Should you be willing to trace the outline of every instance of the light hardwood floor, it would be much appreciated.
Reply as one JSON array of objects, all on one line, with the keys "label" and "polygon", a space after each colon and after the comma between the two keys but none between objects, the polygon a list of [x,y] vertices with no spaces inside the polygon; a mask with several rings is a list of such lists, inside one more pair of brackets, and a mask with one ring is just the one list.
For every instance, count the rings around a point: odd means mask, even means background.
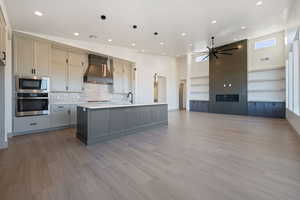
[{"label": "light hardwood floor", "polygon": [[220,115],[200,113],[170,112],[169,117],[169,126],[149,130],[142,133],[128,136],[88,147],[83,146],[75,137],[75,129],[16,137],[10,140],[9,149],[0,151],[0,200],[42,200],[46,199],[57,200],[160,200],[293,200],[300,200],[300,137],[293,130],[285,120]]}]

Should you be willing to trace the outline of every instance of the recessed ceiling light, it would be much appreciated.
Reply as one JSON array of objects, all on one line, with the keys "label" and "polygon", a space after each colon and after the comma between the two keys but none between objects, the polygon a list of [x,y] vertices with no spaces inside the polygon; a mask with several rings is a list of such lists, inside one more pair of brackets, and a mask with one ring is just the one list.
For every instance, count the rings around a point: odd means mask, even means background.
[{"label": "recessed ceiling light", "polygon": [[77,32],[74,33],[75,36],[79,36],[79,33]]},{"label": "recessed ceiling light", "polygon": [[164,42],[160,42],[160,45],[164,45]]},{"label": "recessed ceiling light", "polygon": [[103,20],[106,20],[106,15],[102,15],[99,17]]},{"label": "recessed ceiling light", "polygon": [[258,1],[256,4],[256,6],[261,6],[263,3],[263,1]]},{"label": "recessed ceiling light", "polygon": [[34,14],[38,16],[43,16],[43,13],[39,11],[35,11]]},{"label": "recessed ceiling light", "polygon": [[136,47],[136,43],[135,43],[130,44],[134,47],[135,45]]},{"label": "recessed ceiling light", "polygon": [[133,25],[133,29],[137,29],[139,27],[137,25]]},{"label": "recessed ceiling light", "polygon": [[189,44],[189,46],[193,46],[193,44]]},{"label": "recessed ceiling light", "polygon": [[112,42],[112,39],[108,39],[108,42]]},{"label": "recessed ceiling light", "polygon": [[141,52],[145,52],[144,48],[143,50],[142,48]]},{"label": "recessed ceiling light", "polygon": [[215,20],[214,20],[210,23],[215,24],[218,22]]},{"label": "recessed ceiling light", "polygon": [[242,26],[241,29],[244,30],[246,29],[246,26]]},{"label": "recessed ceiling light", "polygon": [[182,34],[181,32],[181,36],[183,36],[183,37],[187,35],[187,33],[183,32]]},{"label": "recessed ceiling light", "polygon": [[164,53],[163,51],[162,55],[166,55],[165,51]]},{"label": "recessed ceiling light", "polygon": [[155,35],[156,35],[160,34],[157,32],[152,33]]}]

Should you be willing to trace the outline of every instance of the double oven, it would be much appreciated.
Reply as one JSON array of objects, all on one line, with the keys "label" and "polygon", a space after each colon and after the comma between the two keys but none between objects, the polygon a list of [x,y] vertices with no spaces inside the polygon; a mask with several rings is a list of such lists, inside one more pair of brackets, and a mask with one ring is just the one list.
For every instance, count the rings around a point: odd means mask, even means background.
[{"label": "double oven", "polygon": [[40,77],[34,76],[28,77],[20,76],[16,76],[15,81],[16,79],[16,113],[16,117],[33,116],[42,115],[49,115],[49,91],[50,79],[46,77]]}]

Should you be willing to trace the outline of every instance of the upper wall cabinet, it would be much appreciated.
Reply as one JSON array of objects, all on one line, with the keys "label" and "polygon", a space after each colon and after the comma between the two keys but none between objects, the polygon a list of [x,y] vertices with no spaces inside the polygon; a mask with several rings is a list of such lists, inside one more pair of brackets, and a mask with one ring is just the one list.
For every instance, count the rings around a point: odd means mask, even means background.
[{"label": "upper wall cabinet", "polygon": [[84,70],[86,66],[86,55],[84,54],[70,52],[69,55],[69,66],[68,73],[68,90],[74,92],[80,92],[82,91],[83,81],[83,76]]},{"label": "upper wall cabinet", "polygon": [[68,53],[67,51],[56,48],[52,48],[52,58],[51,77],[51,82],[50,80],[51,86],[51,91],[57,91],[61,92],[68,91],[67,83],[68,63]]},{"label": "upper wall cabinet", "polygon": [[133,85],[132,87],[133,73],[133,68],[132,64],[126,61],[121,60],[117,59],[114,59],[113,62],[113,67],[114,71],[113,76],[114,81],[113,85],[113,89],[114,93],[117,93],[124,94],[132,91]]},{"label": "upper wall cabinet", "polygon": [[34,56],[34,67],[36,71],[35,73],[40,76],[49,76],[50,72],[50,67],[51,47],[50,43],[46,42],[38,41],[34,41],[34,51],[35,49]]},{"label": "upper wall cabinet", "polygon": [[52,77],[51,84],[51,91],[58,92],[81,92],[83,84],[83,76],[84,70],[86,66],[86,61],[87,57],[85,53],[72,52],[54,47],[52,50],[52,64],[51,73]]},{"label": "upper wall cabinet", "polygon": [[14,53],[14,64],[15,74],[25,76],[35,75],[42,76],[49,76],[50,67],[51,47],[50,43],[33,39],[29,37],[18,35],[14,35],[13,43]]},{"label": "upper wall cabinet", "polygon": [[14,35],[13,41],[14,57],[14,64],[15,74],[22,75],[34,75],[34,41],[30,38]]}]

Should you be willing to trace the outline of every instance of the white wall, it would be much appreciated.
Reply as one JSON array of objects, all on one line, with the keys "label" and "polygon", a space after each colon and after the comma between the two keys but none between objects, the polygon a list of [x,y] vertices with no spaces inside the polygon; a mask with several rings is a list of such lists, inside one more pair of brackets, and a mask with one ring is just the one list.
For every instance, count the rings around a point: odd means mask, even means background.
[{"label": "white wall", "polygon": [[[285,85],[286,81],[285,80],[285,52],[284,31],[270,34],[264,36],[251,39],[248,40],[248,101],[263,102],[286,102],[285,90],[286,86]],[[267,40],[272,38],[276,38],[276,46],[272,47],[265,48],[257,50],[254,48],[256,42]],[[264,59],[268,58],[268,60]]]},{"label": "white wall", "polygon": [[300,76],[299,71],[300,73],[300,51],[299,53],[300,45],[299,39],[300,21],[300,0],[295,0],[290,13],[287,24],[288,24],[285,34],[286,42],[286,62],[288,67],[287,72],[287,88],[288,86],[287,95],[287,102],[289,102],[287,105],[287,118],[290,123],[300,135],[300,109],[299,111],[300,103],[299,101],[300,97],[300,88],[299,84]]},{"label": "white wall", "polygon": [[6,10],[6,7],[3,1],[4,0],[0,0],[0,5],[7,25],[8,37],[7,35],[6,48],[7,60],[5,68],[5,142],[7,142],[7,135],[12,132],[12,93],[11,95],[12,87],[12,46],[10,34],[11,32],[11,27]]},{"label": "white wall", "polygon": [[176,59],[176,63],[178,70],[179,80],[186,80],[187,78],[187,56],[180,56],[182,57],[177,57]]},{"label": "white wall", "polygon": [[29,34],[46,39],[64,44],[83,49],[111,56],[116,57],[130,61],[135,62],[137,70],[136,73],[136,103],[153,103],[154,87],[153,89],[154,75],[156,72],[160,76],[165,76],[167,79],[167,97],[170,110],[178,109],[178,75],[176,65],[176,59],[173,57],[145,54],[140,53],[136,50],[122,47],[105,45],[97,43],[93,43],[82,41],[75,40],[47,35],[43,35],[34,33],[26,33]]}]

